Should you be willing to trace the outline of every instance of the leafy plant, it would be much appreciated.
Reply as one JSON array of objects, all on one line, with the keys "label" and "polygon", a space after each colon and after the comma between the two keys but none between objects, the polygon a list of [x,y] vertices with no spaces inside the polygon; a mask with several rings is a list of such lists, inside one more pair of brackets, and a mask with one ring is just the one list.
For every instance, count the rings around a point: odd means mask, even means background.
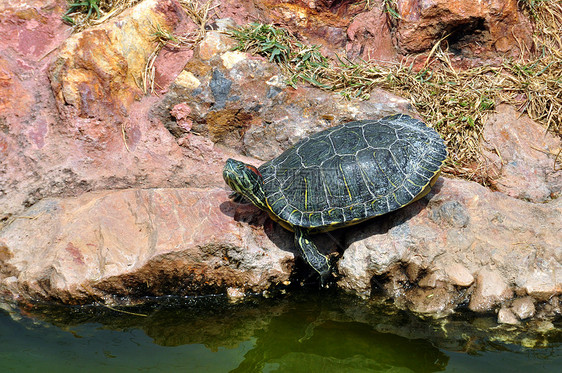
[{"label": "leafy plant", "polygon": [[397,7],[396,0],[383,0],[383,9],[392,17],[396,19],[401,19],[401,17],[397,9]]},{"label": "leafy plant", "polygon": [[248,51],[252,53],[266,57],[271,62],[276,62],[288,73],[289,77],[287,83],[293,87],[300,81],[304,81],[323,88],[329,88],[321,83],[319,75],[323,69],[328,68],[328,60],[319,52],[319,45],[308,46],[301,42],[286,30],[265,24],[252,23],[248,25],[240,28],[230,30],[228,34],[238,41],[237,50]]},{"label": "leafy plant", "polygon": [[100,0],[87,0],[82,2],[69,4],[69,8],[63,17],[64,21],[73,25],[75,24],[74,20],[68,15],[78,12],[85,13],[88,20],[90,18],[95,10],[96,18],[99,18],[101,15],[99,6]]}]

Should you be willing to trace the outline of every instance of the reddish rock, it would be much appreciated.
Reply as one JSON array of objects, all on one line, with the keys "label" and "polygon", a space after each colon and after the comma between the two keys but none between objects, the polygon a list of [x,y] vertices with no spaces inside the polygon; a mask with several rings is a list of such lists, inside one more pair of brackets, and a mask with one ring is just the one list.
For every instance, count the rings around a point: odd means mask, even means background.
[{"label": "reddish rock", "polygon": [[[1,87],[11,99],[3,101],[6,121],[0,134],[1,169],[5,172],[0,181],[0,222],[7,223],[11,215],[18,214],[41,199],[50,196],[70,196],[93,190],[138,187],[182,187],[186,185],[200,187],[222,185],[222,161],[236,154],[230,149],[266,160],[278,154],[303,136],[346,120],[378,117],[397,112],[409,111],[409,104],[405,100],[381,91],[373,93],[370,101],[343,101],[339,95],[309,88],[293,89],[284,85],[280,69],[264,59],[228,50],[232,40],[211,31],[207,38],[218,37],[224,48],[208,50],[205,43],[195,50],[197,56],[183,62],[186,68],[178,74],[169,92],[163,97],[147,97],[126,107],[115,101],[109,107],[122,107],[125,116],[98,118],[82,118],[71,114],[74,108],[64,106],[61,120],[43,68],[43,75],[18,76],[17,67],[7,58],[2,66],[6,80]],[[83,102],[85,108],[100,105],[93,96]],[[85,81],[85,89],[94,91],[97,83]],[[60,55],[53,53],[43,64],[48,65],[51,57],[59,60]],[[209,54],[208,60],[199,59],[201,52]],[[77,57],[88,54],[87,46]],[[109,23],[109,29],[117,23]]]},{"label": "reddish rock", "polygon": [[154,67],[155,71],[154,76],[154,83],[155,91],[160,94],[165,93],[171,83],[178,77],[186,63],[193,55],[193,50],[187,46],[181,46],[166,45],[159,53],[154,63]]},{"label": "reddish rock", "polygon": [[[8,21],[0,23],[0,32],[20,35],[32,30],[35,38],[48,40],[44,45],[49,50],[24,48],[25,44],[12,42],[0,45],[0,74],[4,77],[0,90],[7,95],[0,100],[0,153],[2,176],[0,180],[0,225],[46,196],[74,195],[94,189],[123,188],[129,186],[185,186],[187,182],[201,182],[198,186],[209,186],[209,174],[204,175],[198,170],[199,178],[188,177],[197,169],[183,156],[181,149],[167,130],[156,121],[151,121],[148,109],[153,98],[146,98],[147,103],[130,101],[139,91],[136,86],[147,58],[152,51],[153,27],[149,21],[165,26],[164,17],[180,31],[185,29],[187,21],[183,11],[176,2],[169,0],[143,2],[111,22],[72,36],[59,51],[55,50],[69,35],[69,28],[60,22],[66,3],[59,7],[54,3],[47,3],[41,8],[34,4],[6,9],[4,20],[24,14],[15,25]],[[49,84],[47,67],[51,65],[51,80]],[[216,182],[221,180],[220,175],[210,176]],[[181,61],[180,72],[187,61]],[[55,87],[56,102],[51,87]]]},{"label": "reddish rock", "polygon": [[[173,0],[147,0],[127,10],[111,21],[76,34],[66,40],[51,68],[50,79],[60,112],[67,118],[77,116],[83,118],[95,118],[124,117],[133,101],[140,98],[142,93],[139,87],[149,58],[156,47],[154,34],[157,27],[172,34],[183,33],[196,28],[179,4]],[[181,60],[176,76],[192,53],[187,49],[175,53],[167,48],[157,59],[169,62],[155,72],[156,84],[165,84],[174,79],[168,76],[173,73],[174,66],[178,64],[177,57]]]},{"label": "reddish rock", "polygon": [[28,197],[38,186],[22,189],[22,183],[40,183],[40,179],[50,171],[49,167],[38,166],[38,160],[45,162],[50,158],[49,137],[52,133],[52,125],[57,122],[56,110],[46,73],[53,51],[70,33],[69,27],[60,20],[67,2],[61,1],[27,1],[25,2],[0,2],[0,11],[2,15],[0,21],[0,211],[0,227],[16,211],[21,211],[24,205],[28,205]]},{"label": "reddish rock", "polygon": [[190,132],[193,125],[193,122],[188,118],[192,112],[191,108],[185,103],[181,103],[174,106],[170,112],[170,114],[174,117],[176,121],[178,126],[182,129],[182,132]]},{"label": "reddish rock", "polygon": [[[109,191],[84,194],[77,198],[42,200],[26,212],[28,218],[18,219],[1,232],[0,267],[11,269],[0,274],[0,293],[16,299],[48,299],[68,303],[88,302],[99,298],[128,297],[130,301],[146,295],[194,295],[224,292],[230,287],[243,292],[260,292],[275,284],[288,280],[293,263],[292,240],[280,227],[263,228],[267,216],[255,208],[239,212],[236,206],[228,200],[228,191],[218,189],[164,189]],[[239,219],[251,222],[244,225]]]},{"label": "reddish rock", "polygon": [[379,2],[371,8],[371,9],[356,16],[349,25],[347,29],[347,35],[350,41],[346,45],[347,56],[352,59],[359,57],[365,60],[388,61],[393,61],[397,59],[397,52],[392,41],[390,25],[387,18],[387,14]]},{"label": "reddish rock", "polygon": [[531,46],[532,29],[528,20],[518,11],[518,0],[495,0],[483,2],[474,2],[458,0],[398,0],[396,4],[400,17],[396,31],[397,43],[402,52],[407,53],[421,52],[431,49],[437,41],[448,35],[449,47],[464,55],[488,57],[494,56],[498,53],[519,56],[523,51],[518,50],[520,45]]},{"label": "reddish rock", "polygon": [[31,71],[41,66],[45,66],[48,61],[44,59],[57,48],[61,42],[70,35],[70,27],[62,23],[62,15],[66,10],[67,2],[63,0],[30,0],[28,1],[6,1],[0,3],[0,12],[3,16],[0,20],[0,52],[10,54],[11,60],[16,60],[19,71]]},{"label": "reddish rock", "polygon": [[484,125],[483,140],[484,156],[488,162],[486,171],[490,182],[498,190],[513,197],[537,202],[542,202],[556,198],[562,193],[562,169],[555,167],[555,160],[562,147],[562,142],[559,137],[545,131],[543,127],[532,120],[526,115],[522,115],[509,105],[500,105],[495,113],[490,116]]},{"label": "reddish rock", "polygon": [[498,0],[482,3],[440,0],[405,0],[395,2],[400,19],[386,12],[387,3],[380,0],[370,1],[368,8],[364,2],[338,1],[312,1],[246,0],[237,2],[216,2],[215,10],[219,18],[229,18],[239,25],[255,22],[280,25],[311,44],[319,44],[323,52],[330,56],[339,55],[354,59],[393,61],[398,60],[400,55],[428,51],[442,38],[448,35],[450,49],[461,56],[493,59],[498,55],[520,56],[519,46],[524,46],[524,53],[532,47],[532,28],[530,22],[518,9],[518,0]]},{"label": "reddish rock", "polygon": [[238,25],[244,25],[250,22],[256,22],[279,25],[310,44],[315,44],[320,46],[323,53],[329,56],[347,56],[351,58],[394,60],[395,56],[389,31],[385,24],[386,16],[382,11],[382,1],[373,1],[371,10],[367,9],[365,3],[346,1],[295,1],[259,0],[257,1],[217,2],[216,11],[220,18],[230,18]]},{"label": "reddish rock", "polygon": [[324,47],[322,49],[326,54],[331,54],[336,51],[343,50],[347,41],[346,38],[346,29],[354,16],[365,10],[364,4],[357,4],[347,1],[304,1],[300,0],[294,1],[264,0],[260,0],[257,6],[261,9],[263,14],[269,23],[278,24],[289,28],[305,38],[312,44],[318,44]]}]

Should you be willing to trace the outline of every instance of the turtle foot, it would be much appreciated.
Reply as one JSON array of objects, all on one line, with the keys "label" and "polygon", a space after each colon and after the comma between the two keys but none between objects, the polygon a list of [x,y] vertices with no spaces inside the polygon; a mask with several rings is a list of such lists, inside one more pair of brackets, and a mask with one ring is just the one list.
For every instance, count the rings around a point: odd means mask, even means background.
[{"label": "turtle foot", "polygon": [[300,249],[304,259],[320,276],[320,280],[322,287],[325,287],[328,279],[330,279],[332,272],[332,268],[330,264],[330,258],[320,253],[314,243],[308,238],[308,231],[299,227],[294,227],[295,235],[295,244]]}]

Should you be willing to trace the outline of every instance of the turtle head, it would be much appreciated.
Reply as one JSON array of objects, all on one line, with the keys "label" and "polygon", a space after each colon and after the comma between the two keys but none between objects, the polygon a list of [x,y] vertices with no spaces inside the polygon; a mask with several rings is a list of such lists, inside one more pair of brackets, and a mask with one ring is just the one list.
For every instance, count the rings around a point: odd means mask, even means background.
[{"label": "turtle head", "polygon": [[223,172],[223,177],[228,186],[235,192],[243,196],[249,200],[255,205],[265,210],[267,210],[265,199],[265,195],[262,187],[263,183],[263,179],[261,174],[257,168],[251,165],[232,159],[227,159]]}]

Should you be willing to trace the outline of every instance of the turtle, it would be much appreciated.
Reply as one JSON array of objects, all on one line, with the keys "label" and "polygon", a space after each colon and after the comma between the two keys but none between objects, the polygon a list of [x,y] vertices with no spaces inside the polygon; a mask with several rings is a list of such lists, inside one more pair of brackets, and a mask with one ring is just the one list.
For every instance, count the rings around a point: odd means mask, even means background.
[{"label": "turtle", "polygon": [[405,114],[396,114],[377,120],[358,120],[335,126],[316,133],[299,141],[280,155],[258,167],[230,158],[226,162],[223,172],[224,181],[233,191],[232,198],[245,199],[266,212],[285,228],[294,232],[294,241],[303,258],[320,276],[323,283],[332,272],[330,258],[320,253],[309,236],[314,233],[326,231],[359,223],[371,218],[399,209],[425,196],[437,180],[447,155],[445,143],[436,131],[421,121]]}]

